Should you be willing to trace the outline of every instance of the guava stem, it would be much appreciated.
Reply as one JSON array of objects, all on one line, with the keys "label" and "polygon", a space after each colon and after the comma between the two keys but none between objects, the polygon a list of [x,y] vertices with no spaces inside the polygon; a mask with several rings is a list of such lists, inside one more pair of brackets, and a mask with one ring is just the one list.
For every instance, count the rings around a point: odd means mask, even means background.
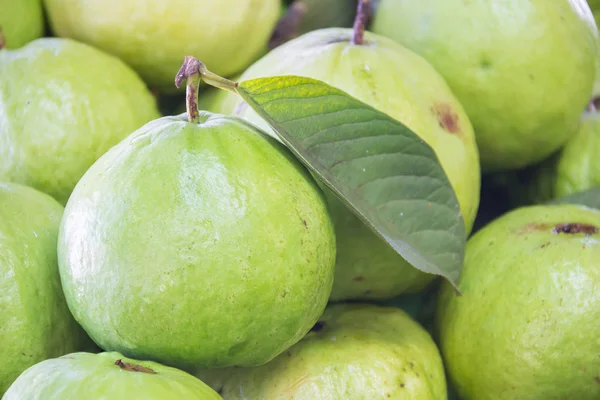
[{"label": "guava stem", "polygon": [[587,106],[587,111],[590,112],[595,112],[599,110],[600,110],[600,97],[598,96],[594,96],[589,102]]},{"label": "guava stem", "polygon": [[0,26],[0,50],[6,48],[6,39],[3,31]]},{"label": "guava stem", "polygon": [[353,35],[351,43],[355,45],[364,45],[364,36],[365,28],[368,22],[370,15],[370,0],[358,0],[357,10],[353,28]]},{"label": "guava stem", "polygon": [[272,35],[269,41],[268,48],[271,50],[281,45],[298,36],[300,26],[307,12],[307,7],[303,0],[295,0],[289,7],[284,15],[281,17],[273,31]]},{"label": "guava stem", "polygon": [[175,85],[178,89],[186,79],[186,109],[188,117],[188,121],[192,123],[199,123],[198,100],[199,85],[201,80],[210,85],[237,94],[237,83],[234,82],[215,74],[208,70],[204,64],[199,60],[192,56],[185,56],[184,61],[175,78]]}]

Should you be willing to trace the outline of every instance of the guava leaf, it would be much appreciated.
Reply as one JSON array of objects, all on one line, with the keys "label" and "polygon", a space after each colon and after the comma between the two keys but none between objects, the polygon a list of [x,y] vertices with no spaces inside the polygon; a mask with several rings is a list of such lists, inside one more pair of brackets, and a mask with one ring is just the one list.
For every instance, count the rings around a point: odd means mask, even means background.
[{"label": "guava leaf", "polygon": [[586,206],[591,208],[600,209],[600,187],[596,187],[589,189],[554,199],[548,202],[550,204],[576,204]]},{"label": "guava leaf", "polygon": [[273,129],[281,140],[301,162],[376,234],[412,265],[423,272],[444,276],[456,287],[463,263],[466,239],[465,224],[453,189],[432,148],[403,124],[336,88],[314,79],[295,76],[281,76],[242,81],[237,84],[237,92]]}]

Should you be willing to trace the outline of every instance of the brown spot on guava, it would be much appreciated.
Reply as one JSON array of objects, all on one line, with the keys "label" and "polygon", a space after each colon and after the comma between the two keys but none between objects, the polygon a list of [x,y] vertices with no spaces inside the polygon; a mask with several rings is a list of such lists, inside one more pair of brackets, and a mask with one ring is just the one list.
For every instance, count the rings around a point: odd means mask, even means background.
[{"label": "brown spot on guava", "polygon": [[353,281],[360,282],[364,280],[364,277],[362,276],[357,276],[352,279]]},{"label": "brown spot on guava", "polygon": [[115,361],[115,365],[119,366],[122,369],[128,371],[135,372],[139,372],[151,374],[156,374],[156,372],[155,371],[151,369],[137,364],[133,364],[124,362],[120,359],[119,359]]},{"label": "brown spot on guava", "polygon": [[403,384],[402,382],[400,385],[401,388],[404,388],[405,386],[404,382]]},{"label": "brown spot on guava", "polygon": [[597,376],[594,378],[596,382],[600,384],[600,376]]},{"label": "brown spot on guava", "polygon": [[306,220],[301,221],[304,223],[302,224],[306,227],[305,228],[309,229],[307,228],[307,224]]},{"label": "brown spot on guava", "polygon": [[456,134],[460,132],[460,126],[458,114],[456,112],[451,106],[445,103],[437,103],[432,106],[431,110],[436,116],[440,127],[449,132],[450,133]]},{"label": "brown spot on guava", "polygon": [[598,234],[599,228],[595,226],[590,224],[572,223],[566,223],[562,224],[558,224],[554,226],[553,233],[558,234],[562,233],[569,234],[585,233],[587,235]]},{"label": "brown spot on guava", "polygon": [[547,242],[543,244],[542,243],[541,248],[544,248],[548,245],[550,245],[550,242]]},{"label": "brown spot on guava", "polygon": [[325,327],[325,323],[322,321],[317,321],[313,327],[312,327],[310,331],[313,332],[318,332],[322,330]]},{"label": "brown spot on guava", "polygon": [[521,234],[530,233],[536,231],[542,231],[550,229],[552,225],[548,224],[544,224],[533,222],[527,224],[520,229],[516,231],[517,234]]}]

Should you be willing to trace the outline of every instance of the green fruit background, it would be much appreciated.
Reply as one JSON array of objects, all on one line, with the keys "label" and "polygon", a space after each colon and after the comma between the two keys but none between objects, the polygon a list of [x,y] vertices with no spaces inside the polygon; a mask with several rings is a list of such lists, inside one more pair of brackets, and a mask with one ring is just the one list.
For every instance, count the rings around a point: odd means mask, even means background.
[{"label": "green fruit background", "polygon": [[[0,0],[0,400],[122,399],[259,400],[600,400],[600,154],[600,1],[590,0],[321,0]],[[351,158],[366,148],[361,139],[369,138],[378,156],[378,185],[348,193],[320,178],[334,172],[305,155],[320,151],[295,141],[295,135],[308,134],[315,144],[347,129],[353,133],[350,143],[327,142],[329,152]],[[398,211],[382,224],[370,209],[360,218],[350,205],[361,207],[360,195],[384,198],[391,190],[400,192]],[[447,260],[464,256],[451,279],[429,271],[410,252],[430,261],[448,248],[448,235],[458,242]],[[380,121],[365,119],[366,110],[413,135],[401,151],[389,146]],[[325,83],[346,93],[336,93],[358,109],[335,110],[317,95]],[[442,189],[454,195],[453,226],[437,207]],[[447,181],[420,167],[425,148]],[[302,77],[321,81],[294,86],[293,96],[272,100]],[[396,247],[390,246],[385,223],[396,224]],[[417,215],[405,215],[413,202],[426,202]],[[403,186],[393,183],[402,170]]]}]

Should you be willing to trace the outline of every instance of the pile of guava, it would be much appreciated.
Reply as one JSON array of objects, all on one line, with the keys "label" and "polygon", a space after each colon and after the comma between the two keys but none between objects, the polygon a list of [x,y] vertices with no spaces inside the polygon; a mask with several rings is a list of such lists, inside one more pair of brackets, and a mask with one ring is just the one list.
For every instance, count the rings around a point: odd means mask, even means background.
[{"label": "pile of guava", "polygon": [[600,1],[559,0],[0,0],[0,400],[127,399],[164,400],[600,400],[600,33]]}]

